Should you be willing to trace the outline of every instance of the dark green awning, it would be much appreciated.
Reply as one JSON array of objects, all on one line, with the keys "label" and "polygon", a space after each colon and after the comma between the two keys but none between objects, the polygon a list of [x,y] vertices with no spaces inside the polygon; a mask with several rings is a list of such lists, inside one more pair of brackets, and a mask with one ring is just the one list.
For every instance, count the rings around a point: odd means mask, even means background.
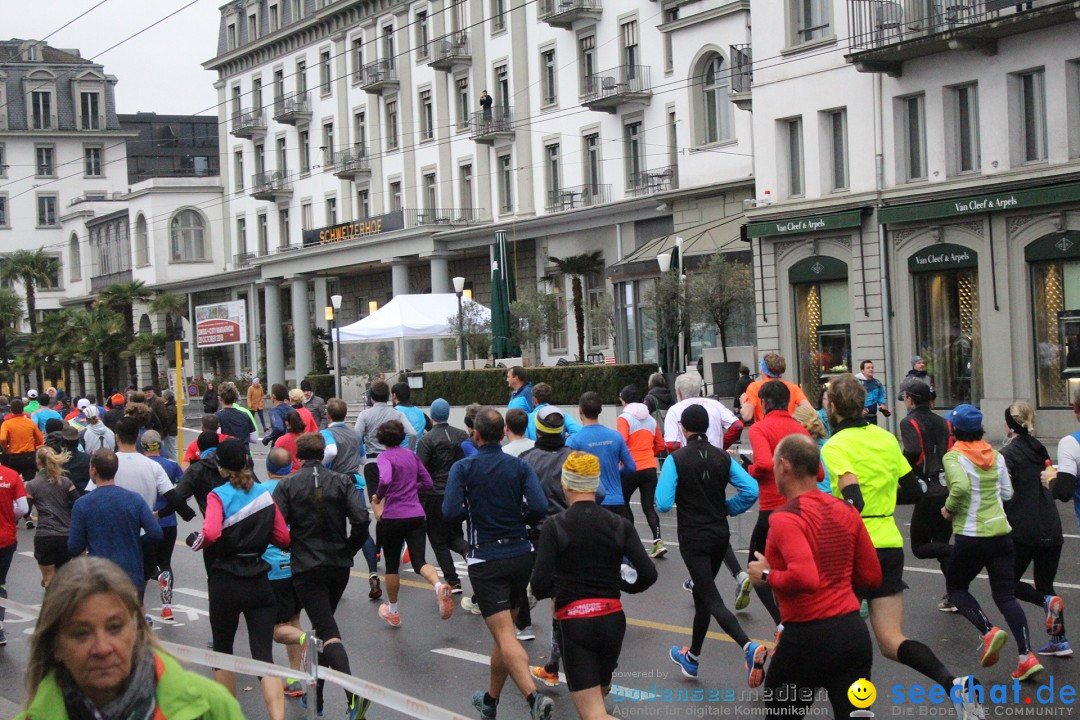
[{"label": "dark green awning", "polygon": [[848,279],[848,266],[843,261],[833,257],[819,255],[804,259],[793,265],[789,271],[789,282],[793,284],[804,283],[814,283]]},{"label": "dark green awning", "polygon": [[1080,231],[1068,231],[1047,235],[1031,243],[1025,247],[1025,258],[1026,262],[1053,261],[1080,258]]},{"label": "dark green awning", "polygon": [[1013,210],[1022,208],[1080,201],[1080,182],[999,193],[985,193],[974,192],[970,195],[949,200],[907,205],[887,206],[879,209],[878,220],[881,224],[891,224],[901,222],[912,222]]},{"label": "dark green awning", "polygon": [[978,256],[976,251],[963,246],[947,243],[939,243],[923,249],[908,257],[909,271],[913,273],[942,271],[978,267]]},{"label": "dark green awning", "polygon": [[789,236],[847,228],[860,227],[862,220],[862,209],[858,209],[843,212],[797,217],[750,223],[747,226],[747,238]]}]

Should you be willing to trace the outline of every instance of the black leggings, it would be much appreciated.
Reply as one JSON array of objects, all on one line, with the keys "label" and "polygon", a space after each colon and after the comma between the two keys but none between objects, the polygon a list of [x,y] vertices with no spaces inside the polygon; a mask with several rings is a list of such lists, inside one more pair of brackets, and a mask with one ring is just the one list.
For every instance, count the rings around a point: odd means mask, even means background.
[{"label": "black leggings", "polygon": [[870,678],[873,651],[868,630],[856,611],[842,615],[815,621],[786,623],[778,645],[774,648],[765,680],[767,716],[801,718],[813,703],[816,688],[826,688],[835,718],[848,718],[854,709],[848,698],[848,689],[859,678]]},{"label": "black leggings", "polygon": [[721,520],[722,528],[717,528],[716,535],[711,538],[679,538],[681,556],[694,584],[692,593],[695,607],[690,652],[696,656],[700,655],[705,637],[713,618],[741,649],[750,640],[735,617],[724,604],[715,583],[715,579],[723,563],[723,559],[729,543],[729,535],[726,520]]},{"label": "black leggings", "polygon": [[[334,614],[348,583],[350,575],[350,567],[321,567],[309,571],[293,573],[292,581],[302,607],[310,619],[315,636],[324,643],[323,650],[318,655],[318,664],[348,674],[352,674],[347,653],[341,641],[325,645],[328,640],[340,640],[340,633]],[[323,680],[319,680],[317,690],[317,709],[320,713],[323,708]],[[351,702],[353,695],[346,690],[346,702]]]},{"label": "black leggings", "polygon": [[386,518],[380,521],[382,528],[382,539],[385,556],[386,574],[399,574],[403,546],[407,544],[413,569],[419,574],[421,569],[426,563],[425,555],[426,549],[426,522],[423,516],[418,517],[395,519]]},{"label": "black leggings", "polygon": [[652,532],[654,541],[661,539],[661,533],[659,516],[655,508],[655,493],[658,481],[656,468],[649,468],[636,471],[622,478],[622,487],[625,504],[625,508],[631,522],[634,522],[630,501],[634,492],[640,490],[642,509],[649,527]]},{"label": "black leggings", "polygon": [[[378,467],[376,462],[369,462],[363,466],[363,473],[368,494],[368,498],[375,497],[379,482],[379,474]],[[381,522],[375,521],[374,546],[374,551],[376,556],[381,552],[382,548]]]},{"label": "black leggings", "polygon": [[915,557],[921,559],[937,559],[942,572],[944,575],[954,546],[949,543],[952,534],[952,523],[941,516],[941,510],[947,497],[946,492],[925,495],[914,507],[911,518],[910,537],[912,552]]},{"label": "black leggings", "polygon": [[[1014,540],[1016,595],[1018,599],[1042,607],[1045,596],[1057,595],[1054,586],[1063,545],[1040,547],[1029,545]],[[1034,563],[1034,586],[1021,580],[1031,562]]]},{"label": "black leggings", "polygon": [[[7,576],[15,553],[17,549],[17,542],[5,547],[0,548],[0,598],[7,599],[8,595],[6,586]],[[5,608],[0,605],[0,622],[3,622],[5,615]]]},{"label": "black leggings", "polygon": [[606,687],[611,685],[613,673],[617,665],[625,633],[626,621],[624,613],[620,611],[596,617],[571,619],[558,621],[562,657],[568,688],[572,693],[596,687]]},{"label": "black leggings", "polygon": [[240,617],[244,616],[247,627],[251,657],[256,660],[272,663],[273,630],[276,611],[276,605],[268,577],[265,573],[255,577],[239,577],[227,572],[212,570],[208,578],[209,611],[214,651],[233,655],[233,645]]},{"label": "black leggings", "polygon": [[[766,546],[769,526],[769,520],[772,510],[760,510],[751,537],[748,554],[750,563],[756,560],[755,553],[759,552],[764,555]],[[770,588],[766,584],[755,588],[755,592],[774,622],[779,625],[781,621],[779,610]]]},{"label": "black leggings", "polygon": [[993,599],[1003,615],[1017,643],[1019,655],[1027,654],[1029,650],[1029,635],[1026,617],[1015,596],[1015,564],[1012,540],[1009,535],[993,537],[970,537],[957,535],[955,539],[955,547],[946,572],[946,584],[950,599],[961,613],[984,635],[993,628],[978,602],[968,590],[971,582],[984,567],[987,571]]},{"label": "black leggings", "polygon": [[459,583],[460,579],[451,551],[464,558],[468,552],[468,546],[464,538],[461,522],[453,523],[445,521],[442,512],[443,494],[427,494],[422,500],[427,522],[427,534],[437,562],[443,573],[445,581],[452,584]]}]

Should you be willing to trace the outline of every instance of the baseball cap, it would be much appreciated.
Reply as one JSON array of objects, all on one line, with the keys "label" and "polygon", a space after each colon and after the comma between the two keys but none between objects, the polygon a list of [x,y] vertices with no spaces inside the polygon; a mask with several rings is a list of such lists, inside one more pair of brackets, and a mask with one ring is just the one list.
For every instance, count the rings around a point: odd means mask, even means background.
[{"label": "baseball cap", "polygon": [[110,399],[113,406],[121,405],[125,403],[125,398],[123,394],[117,393],[112,395]]},{"label": "baseball cap", "polygon": [[90,407],[91,403],[85,398],[83,398],[78,401],[77,406],[78,410],[84,410],[89,407]]},{"label": "baseball cap", "polygon": [[974,406],[969,404],[962,404],[957,406],[946,415],[946,419],[952,424],[953,428],[962,432],[976,432],[982,429],[983,416],[980,410]]},{"label": "baseball cap", "polygon": [[27,393],[27,397],[33,399],[38,397],[38,392],[34,389],[30,389]]},{"label": "baseball cap", "polygon": [[61,438],[66,441],[78,441],[80,438],[80,432],[77,428],[69,424],[65,424],[61,431]]},{"label": "baseball cap", "polygon": [[561,433],[564,428],[564,415],[559,407],[552,405],[545,405],[537,411],[534,423],[536,431],[551,434]]},{"label": "baseball cap", "polygon": [[87,420],[91,419],[95,419],[99,417],[99,412],[97,407],[93,405],[88,405],[83,411],[83,415]]},{"label": "baseball cap", "polygon": [[437,423],[447,422],[450,410],[449,404],[444,398],[438,398],[432,402],[430,409],[430,415],[432,420]]},{"label": "baseball cap", "polygon": [[904,400],[906,396],[910,396],[915,403],[928,403],[931,399],[931,393],[929,385],[917,378],[913,377],[907,377],[901,383],[898,399]]},{"label": "baseball cap", "polygon": [[142,435],[140,439],[140,443],[144,449],[150,449],[152,444],[160,447],[162,440],[160,433],[154,430],[146,430]]}]

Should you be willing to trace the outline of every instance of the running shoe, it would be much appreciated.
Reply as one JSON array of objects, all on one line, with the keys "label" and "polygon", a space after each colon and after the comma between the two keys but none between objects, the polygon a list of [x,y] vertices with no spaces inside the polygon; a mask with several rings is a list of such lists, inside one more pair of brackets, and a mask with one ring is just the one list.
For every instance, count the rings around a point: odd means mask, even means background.
[{"label": "running shoe", "polygon": [[494,720],[496,717],[497,702],[491,705],[487,704],[484,699],[485,691],[476,691],[473,695],[472,700],[472,704],[480,714],[481,720]]},{"label": "running shoe", "polygon": [[401,558],[401,565],[407,565],[411,564],[411,557],[407,546],[403,551]]},{"label": "running shoe", "polygon": [[760,686],[764,678],[764,669],[768,654],[768,649],[763,645],[757,643],[751,642],[745,651],[746,667],[748,674],[748,685],[752,688],[756,688]]},{"label": "running shoe", "polygon": [[694,584],[692,579],[688,578],[683,582],[682,587],[686,592],[691,593],[693,592]]},{"label": "running shoe", "polygon": [[689,678],[697,678],[699,667],[699,662],[689,660],[689,648],[685,647],[671,646],[669,653],[671,660],[681,668],[683,675]]},{"label": "running shoe", "polygon": [[1011,673],[1012,679],[1019,681],[1026,680],[1044,669],[1034,654],[1028,653],[1025,659],[1019,661],[1017,669]]},{"label": "running shoe", "polygon": [[954,699],[954,706],[958,720],[985,720],[985,710],[977,700],[977,696],[973,689],[978,683],[972,675],[954,678],[953,685],[960,686],[960,691]]},{"label": "running shoe", "polygon": [[996,627],[992,627],[991,630],[982,637],[982,643],[980,661],[981,667],[990,667],[994,665],[998,662],[1000,650],[1008,640],[1008,633]]},{"label": "running shoe", "polygon": [[463,590],[462,591],[462,586],[460,580],[448,583],[450,584],[452,594],[462,594]]},{"label": "running shoe", "polygon": [[559,679],[558,674],[548,672],[544,666],[531,666],[530,671],[533,678],[544,685],[551,688],[557,687],[559,683]]},{"label": "running shoe", "polygon": [[667,550],[661,538],[654,541],[652,549],[648,554],[649,558],[658,559],[663,557],[667,554]]},{"label": "running shoe", "polygon": [[937,605],[937,609],[942,612],[952,613],[956,613],[959,611],[949,598],[948,594],[945,594]]},{"label": "running shoe", "polygon": [[35,525],[34,521],[32,519],[28,518],[27,518],[25,522],[25,525],[26,529],[34,529]]},{"label": "running shoe", "polygon": [[530,641],[535,639],[535,635],[530,625],[523,628],[516,630],[516,636],[519,641]]},{"label": "running shoe", "polygon": [[1038,655],[1064,657],[1071,657],[1073,653],[1068,641],[1063,637],[1053,637],[1049,643],[1038,650]]},{"label": "running shoe", "polygon": [[1046,629],[1048,634],[1052,637],[1059,636],[1064,633],[1064,620],[1063,616],[1064,606],[1063,600],[1058,596],[1046,596],[1043,604],[1046,615]]},{"label": "running shoe", "polygon": [[463,596],[460,604],[462,609],[474,615],[481,615],[481,610],[479,605],[475,602],[471,596]]},{"label": "running shoe", "polygon": [[161,614],[161,619],[163,620],[172,621],[174,618],[173,612],[171,607],[167,606],[162,607]]},{"label": "running shoe", "polygon": [[0,646],[6,646],[7,643],[6,636],[2,623],[0,623]]},{"label": "running shoe", "polygon": [[379,606],[378,613],[379,617],[385,620],[390,625],[393,627],[400,627],[401,621],[400,612],[391,612],[390,607],[388,603],[383,603]]},{"label": "running shoe", "polygon": [[375,601],[380,599],[382,595],[382,590],[380,584],[380,580],[378,575],[373,573],[369,575],[369,594],[368,596],[370,600]]},{"label": "running shoe", "polygon": [[[307,711],[308,705],[308,697],[305,693],[305,695],[300,696],[300,705],[303,710]],[[316,714],[318,718],[319,717],[323,717],[323,710],[317,710]]]},{"label": "running shoe", "polygon": [[436,590],[436,594],[440,617],[443,620],[447,620],[453,615],[454,607],[454,603],[450,586],[441,582]]},{"label": "running shoe", "polygon": [[369,699],[363,698],[357,695],[353,695],[352,699],[347,708],[346,716],[346,720],[363,720],[372,703]]},{"label": "running shoe", "polygon": [[549,697],[537,694],[533,705],[532,706],[530,716],[531,720],[548,720],[552,715],[554,708],[554,701]]},{"label": "running shoe", "polygon": [[749,575],[744,570],[738,573],[735,579],[737,587],[737,591],[734,606],[735,610],[742,610],[747,608],[750,603],[752,587]]},{"label": "running shoe", "polygon": [[527,584],[527,601],[529,605],[530,610],[535,608],[538,603],[538,599],[534,596],[532,592],[531,583]]},{"label": "running shoe", "polygon": [[284,696],[291,698],[296,698],[305,695],[305,691],[300,681],[298,680],[290,680],[284,686]]}]

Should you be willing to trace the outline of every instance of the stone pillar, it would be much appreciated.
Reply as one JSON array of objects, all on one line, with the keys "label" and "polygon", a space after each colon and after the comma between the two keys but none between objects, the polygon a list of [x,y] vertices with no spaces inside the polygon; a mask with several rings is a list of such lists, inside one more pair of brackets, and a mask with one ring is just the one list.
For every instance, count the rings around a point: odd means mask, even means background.
[{"label": "stone pillar", "polygon": [[281,299],[280,289],[277,281],[271,280],[264,287],[264,323],[266,363],[266,376],[263,380],[264,387],[268,388],[275,383],[285,383],[282,326]]},{"label": "stone pillar", "polygon": [[260,308],[258,286],[253,282],[247,288],[248,305],[247,309],[248,313],[249,335],[248,341],[251,370],[254,376],[261,376],[258,374],[265,372],[265,368],[259,366],[259,356],[258,329],[263,326]]},{"label": "stone pillar", "polygon": [[[449,257],[444,255],[434,255],[429,258],[431,281],[431,293],[436,294],[448,293],[453,292],[449,272]],[[436,338],[433,344],[433,360],[439,362],[455,359],[456,354],[446,352],[444,339]]]},{"label": "stone pillar", "polygon": [[291,304],[294,335],[294,362],[297,386],[312,369],[311,324],[308,301],[308,279],[303,276],[294,276],[291,280]]},{"label": "stone pillar", "polygon": [[391,266],[392,272],[392,292],[394,296],[408,294],[410,288],[409,284],[408,265],[406,261],[402,260],[398,260],[393,262]]}]

